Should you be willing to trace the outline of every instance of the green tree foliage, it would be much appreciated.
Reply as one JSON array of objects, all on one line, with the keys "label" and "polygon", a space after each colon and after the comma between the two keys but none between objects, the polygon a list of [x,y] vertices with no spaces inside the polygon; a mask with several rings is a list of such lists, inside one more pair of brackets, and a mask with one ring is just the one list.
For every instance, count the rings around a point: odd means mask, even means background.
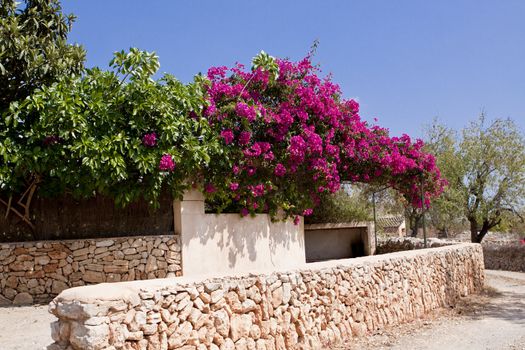
[{"label": "green tree foliage", "polygon": [[1,0],[0,5],[0,113],[6,110],[11,102],[21,100],[30,95],[35,89],[58,80],[59,77],[80,74],[83,70],[85,55],[83,48],[77,45],[67,44],[66,39],[75,18],[73,15],[63,15],[59,0],[25,0],[22,6],[14,0]]},{"label": "green tree foliage", "polygon": [[442,198],[434,200],[433,204],[436,221],[445,226],[458,220],[457,213],[461,213],[470,224],[471,238],[472,242],[481,242],[490,229],[502,224],[502,221],[517,214],[523,208],[525,188],[525,138],[514,122],[508,119],[497,119],[489,124],[483,115],[479,119],[473,122],[463,130],[460,137],[456,135],[445,127],[436,124],[429,131],[429,146],[436,155],[438,160],[438,165],[449,183]]},{"label": "green tree foliage", "polygon": [[48,195],[70,193],[78,197],[88,197],[97,193],[114,197],[117,204],[126,204],[141,197],[154,204],[163,187],[169,188],[176,195],[180,195],[196,176],[195,169],[206,164],[210,158],[209,153],[217,149],[218,139],[211,135],[209,125],[204,118],[199,117],[205,104],[203,85],[198,75],[195,82],[185,85],[169,74],[156,81],[151,78],[160,65],[155,54],[132,49],[128,52],[117,52],[111,63],[112,71],[103,71],[98,68],[87,70],[84,76],[65,77],[53,84],[37,90],[17,106],[11,106],[9,113],[0,122],[0,184],[5,192],[21,193],[29,179],[39,179],[39,194]]},{"label": "green tree foliage", "polygon": [[431,225],[439,231],[440,235],[447,236],[451,230],[456,230],[461,228],[465,222],[465,217],[463,211],[463,191],[454,183],[463,177],[463,172],[462,161],[457,151],[457,146],[458,136],[455,131],[441,124],[435,119],[432,125],[426,129],[425,149],[436,156],[436,162],[441,171],[447,179],[450,179],[450,184],[440,197],[434,198],[428,211]]},{"label": "green tree foliage", "polygon": [[341,190],[332,195],[328,195],[328,194],[321,196],[321,201],[318,207],[311,217],[306,217],[304,221],[308,224],[323,223],[343,223],[364,221],[368,221],[372,219],[372,208],[366,197],[363,193],[362,189],[356,186],[349,190],[345,186],[346,190],[344,189]]}]

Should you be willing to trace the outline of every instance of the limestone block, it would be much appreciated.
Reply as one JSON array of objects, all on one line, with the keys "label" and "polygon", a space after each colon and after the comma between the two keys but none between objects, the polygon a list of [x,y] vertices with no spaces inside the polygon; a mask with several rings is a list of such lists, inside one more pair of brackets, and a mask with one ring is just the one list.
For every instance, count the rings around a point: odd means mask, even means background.
[{"label": "limestone block", "polygon": [[231,339],[235,342],[241,338],[249,336],[249,334],[252,324],[251,316],[246,314],[241,315],[232,315],[231,322]]},{"label": "limestone block", "polygon": [[23,293],[19,293],[14,297],[13,301],[13,305],[29,305],[33,303],[33,298],[30,294],[26,292],[21,292]]},{"label": "limestone block", "polygon": [[101,283],[105,281],[105,276],[103,272],[100,272],[87,270],[83,275],[82,273],[82,278],[85,282],[94,283]]},{"label": "limestone block", "polygon": [[35,264],[41,265],[45,265],[49,263],[51,259],[46,255],[41,255],[43,256],[39,256],[35,257]]},{"label": "limestone block", "polygon": [[11,300],[7,299],[7,298],[0,294],[0,307],[4,306],[8,306],[12,304]]},{"label": "limestone block", "polygon": [[229,335],[230,329],[230,319],[228,313],[224,310],[219,310],[213,313],[214,325],[216,329],[216,330],[221,336],[226,337]]},{"label": "limestone block", "polygon": [[103,324],[95,326],[87,326],[77,322],[71,322],[71,331],[69,340],[72,345],[77,348],[84,349],[97,350],[106,349],[109,345],[109,327],[107,324]]},{"label": "limestone block", "polygon": [[112,246],[115,242],[114,240],[108,239],[110,240],[105,240],[97,241],[96,243],[96,247],[107,247]]},{"label": "limestone block", "polygon": [[156,257],[152,255],[150,255],[147,260],[145,268],[145,272],[148,273],[155,271],[158,268],[157,263]]}]

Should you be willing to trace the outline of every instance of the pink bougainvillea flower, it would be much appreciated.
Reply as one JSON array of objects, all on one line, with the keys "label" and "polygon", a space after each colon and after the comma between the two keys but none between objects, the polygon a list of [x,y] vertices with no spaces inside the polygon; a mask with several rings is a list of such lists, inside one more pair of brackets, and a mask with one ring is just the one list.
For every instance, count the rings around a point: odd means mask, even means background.
[{"label": "pink bougainvillea flower", "polygon": [[210,183],[206,183],[208,184],[205,184],[204,189],[206,193],[212,193],[216,192],[216,189],[214,185]]},{"label": "pink bougainvillea flower", "polygon": [[238,102],[236,106],[235,110],[238,115],[242,117],[245,117],[249,122],[253,122],[256,118],[256,112],[253,106],[250,106],[242,102]]},{"label": "pink bougainvillea flower", "polygon": [[268,151],[270,152],[265,153],[263,157],[263,159],[270,162],[274,160],[275,158],[275,157],[272,151]]},{"label": "pink bougainvillea flower", "polygon": [[306,143],[302,137],[298,135],[296,136],[291,137],[290,144],[288,150],[290,157],[291,161],[295,163],[300,163],[304,160],[306,148]]},{"label": "pink bougainvillea flower", "polygon": [[[228,145],[212,163],[216,168],[210,169],[210,174],[219,193],[231,199],[232,184],[230,180],[233,172],[236,184],[245,191],[238,191],[235,198],[239,204],[252,209],[253,198],[257,197],[257,203],[268,203],[271,208],[287,206],[287,216],[309,215],[320,202],[319,193],[333,193],[339,190],[343,181],[375,183],[388,185],[398,190],[417,206],[428,205],[431,198],[440,194],[445,184],[435,163],[434,157],[424,152],[421,140],[412,141],[408,135],[397,137],[389,136],[388,130],[375,125],[371,126],[359,116],[359,103],[352,99],[345,99],[339,86],[328,77],[320,77],[318,68],[307,57],[298,62],[277,58],[278,74],[274,76],[263,69],[247,69],[239,64],[229,69],[225,67],[211,68],[208,72],[209,83],[206,88],[207,107],[203,114],[210,126]],[[425,175],[425,199],[421,202],[419,183],[414,181],[414,174]],[[274,188],[256,188],[257,184],[274,182],[278,177],[279,181]],[[288,193],[290,187],[280,185],[294,182],[296,195]],[[222,171],[224,178],[217,177]]]},{"label": "pink bougainvillea flower", "polygon": [[347,101],[347,106],[351,112],[355,114],[359,113],[359,107],[360,107],[358,102],[352,99],[351,99]]},{"label": "pink bougainvillea flower", "polygon": [[213,80],[217,78],[220,79],[220,78],[224,78],[228,69],[226,66],[223,66],[219,67],[213,67],[209,68],[207,73],[208,79]]},{"label": "pink bougainvillea flower", "polygon": [[256,143],[249,148],[243,151],[244,155],[247,157],[257,157],[261,155],[262,151],[260,145],[257,143]]},{"label": "pink bougainvillea flower", "polygon": [[238,141],[240,145],[247,145],[250,141],[251,137],[251,133],[247,131],[242,131],[239,136]]},{"label": "pink bougainvillea flower", "polygon": [[260,184],[253,186],[249,186],[253,196],[255,197],[259,197],[264,195],[265,193],[265,188],[264,184]]},{"label": "pink bougainvillea flower", "polygon": [[285,169],[284,165],[279,163],[280,164],[277,164],[275,168],[274,173],[276,176],[281,177],[285,175],[286,173],[286,167]]},{"label": "pink bougainvillea flower", "polygon": [[150,132],[152,133],[148,133],[143,136],[142,141],[143,145],[147,147],[152,147],[156,146],[157,142],[157,136],[155,132]]},{"label": "pink bougainvillea flower", "polygon": [[300,217],[296,215],[294,218],[294,225],[298,225],[300,222]]},{"label": "pink bougainvillea flower", "polygon": [[249,215],[249,210],[246,208],[242,208],[240,212],[241,216],[245,217],[245,216]]},{"label": "pink bougainvillea flower", "polygon": [[175,167],[175,164],[171,155],[169,154],[164,154],[161,158],[161,159],[159,163],[159,169],[162,171],[173,171]]},{"label": "pink bougainvillea flower", "polygon": [[232,130],[230,129],[226,129],[221,131],[221,136],[224,140],[224,141],[227,145],[233,142],[234,138],[234,135]]},{"label": "pink bougainvillea flower", "polygon": [[238,165],[234,165],[232,168],[232,171],[234,175],[238,175],[239,174],[241,170],[239,166]]},{"label": "pink bougainvillea flower", "polygon": [[267,142],[257,142],[256,144],[258,145],[262,153],[267,153],[271,148],[271,144]]},{"label": "pink bougainvillea flower", "polygon": [[302,214],[304,215],[302,216],[309,216],[313,214],[313,209],[309,208],[307,209],[305,209]]},{"label": "pink bougainvillea flower", "polygon": [[204,111],[204,116],[208,116],[206,117],[213,116],[217,111],[217,109],[215,104],[211,104],[205,108]]},{"label": "pink bougainvillea flower", "polygon": [[233,191],[237,191],[239,188],[239,184],[235,182],[233,183],[231,183],[230,186],[230,190]]}]

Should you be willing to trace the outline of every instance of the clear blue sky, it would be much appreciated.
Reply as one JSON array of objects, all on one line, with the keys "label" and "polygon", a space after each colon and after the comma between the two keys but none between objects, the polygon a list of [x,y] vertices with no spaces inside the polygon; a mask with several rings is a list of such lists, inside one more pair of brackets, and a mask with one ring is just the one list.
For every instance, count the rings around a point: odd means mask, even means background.
[{"label": "clear blue sky", "polygon": [[461,128],[484,110],[489,118],[509,117],[525,128],[525,0],[421,1],[284,1],[211,1],[63,0],[64,10],[78,16],[69,41],[83,44],[88,53],[88,65],[106,67],[114,51],[135,47],[156,52],[160,58],[162,72],[169,72],[183,81],[189,81],[196,72],[204,72],[212,65],[231,65],[237,61],[248,64],[251,58],[262,49],[275,56],[299,59],[304,57],[315,38],[321,42],[314,61],[320,63],[324,73],[332,73],[335,81],[341,85],[345,97],[356,97],[361,104],[362,116],[368,120],[377,117],[380,125],[388,127],[395,136],[404,132],[421,137],[423,124],[429,124],[435,115],[452,128]]}]

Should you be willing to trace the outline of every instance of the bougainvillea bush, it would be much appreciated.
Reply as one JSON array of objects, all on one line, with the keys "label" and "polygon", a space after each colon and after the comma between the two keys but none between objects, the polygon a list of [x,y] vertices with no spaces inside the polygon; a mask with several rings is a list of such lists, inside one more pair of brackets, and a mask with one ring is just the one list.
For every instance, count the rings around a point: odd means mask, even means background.
[{"label": "bougainvillea bush", "polygon": [[29,181],[37,180],[40,194],[59,195],[65,193],[86,197],[100,194],[112,196],[121,205],[143,198],[154,204],[161,191],[169,190],[177,197],[190,186],[202,189],[215,211],[233,208],[243,214],[270,213],[273,217],[311,215],[323,195],[337,193],[343,181],[385,184],[396,188],[417,205],[421,205],[419,183],[425,181],[425,200],[440,192],[443,184],[432,156],[423,152],[421,141],[412,142],[408,136],[390,137],[385,129],[369,125],[360,118],[358,102],[343,98],[339,87],[315,68],[308,57],[298,62],[273,58],[263,52],[255,57],[249,70],[242,66],[210,68],[206,76],[198,75],[192,83],[185,85],[168,74],[159,80],[151,79],[160,65],[155,55],[133,49],[129,53],[117,52],[110,71],[92,69],[77,77],[65,77],[55,84],[41,88],[21,103],[13,103],[0,120],[0,191],[5,194],[21,193]]},{"label": "bougainvillea bush", "polygon": [[409,136],[389,137],[387,130],[376,126],[370,126],[359,117],[359,105],[356,101],[343,99],[339,86],[326,77],[322,79],[308,57],[298,62],[273,58],[262,52],[254,60],[250,70],[239,64],[232,68],[214,67],[208,70],[207,105],[204,114],[210,125],[220,137],[225,151],[204,170],[204,190],[209,199],[226,206],[234,205],[241,209],[241,214],[268,212],[275,216],[280,208],[288,215],[311,215],[323,194],[337,192],[344,181],[387,184],[399,190],[417,206],[421,205],[420,182],[425,181],[425,200],[441,192],[444,183],[436,166],[432,155],[422,152],[422,141],[412,142]]}]

